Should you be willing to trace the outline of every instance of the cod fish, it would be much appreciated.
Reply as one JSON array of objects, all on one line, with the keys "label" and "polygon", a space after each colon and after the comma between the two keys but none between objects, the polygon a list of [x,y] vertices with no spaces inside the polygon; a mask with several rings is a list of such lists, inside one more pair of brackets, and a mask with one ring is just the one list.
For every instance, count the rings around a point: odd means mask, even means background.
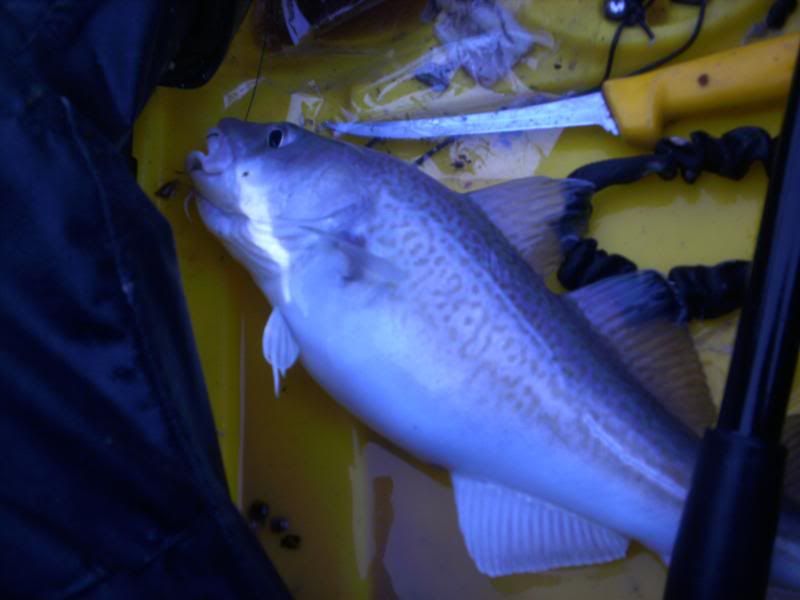
[{"label": "cod fish", "polygon": [[[610,279],[561,296],[549,291],[544,279],[560,259],[555,225],[569,207],[566,200],[589,184],[536,177],[516,180],[467,194],[458,194],[399,159],[365,148],[322,137],[288,123],[256,124],[226,118],[207,134],[208,153],[191,152],[186,163],[196,189],[198,210],[206,226],[248,270],[273,307],[263,334],[263,352],[277,379],[298,360],[328,393],[374,430],[420,458],[451,471],[459,524],[469,553],[481,572],[494,576],[610,561],[624,557],[630,540],[637,540],[669,561],[702,430],[715,416],[703,373],[686,328],[676,324],[673,297],[658,274],[645,271]],[[800,589],[800,513],[795,508],[784,510],[774,551],[772,581],[781,588]]]}]

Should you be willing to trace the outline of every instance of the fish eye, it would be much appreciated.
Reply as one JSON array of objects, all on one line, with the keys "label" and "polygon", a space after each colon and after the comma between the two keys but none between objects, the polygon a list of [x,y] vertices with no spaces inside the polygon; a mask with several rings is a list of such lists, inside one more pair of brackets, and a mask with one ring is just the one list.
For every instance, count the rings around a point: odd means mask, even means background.
[{"label": "fish eye", "polygon": [[279,148],[283,139],[283,132],[279,129],[272,129],[268,135],[268,145],[272,148]]}]

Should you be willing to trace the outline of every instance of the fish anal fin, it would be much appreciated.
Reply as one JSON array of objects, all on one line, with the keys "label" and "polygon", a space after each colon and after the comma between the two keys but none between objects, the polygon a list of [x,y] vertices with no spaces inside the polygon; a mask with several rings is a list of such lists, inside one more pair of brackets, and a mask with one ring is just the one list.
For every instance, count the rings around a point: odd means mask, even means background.
[{"label": "fish anal fin", "polygon": [[471,192],[468,197],[477,204],[532,268],[543,277],[547,277],[558,265],[561,255],[557,224],[566,216],[585,222],[590,208],[587,199],[593,188],[590,183],[571,179],[559,179],[538,176],[513,180]]},{"label": "fish anal fin", "polygon": [[295,362],[299,356],[300,350],[279,308],[274,307],[264,330],[262,340],[262,349],[265,360],[272,365],[275,397],[280,395],[280,379]]},{"label": "fish anal fin", "polygon": [[701,364],[687,327],[679,321],[678,307],[667,282],[655,271],[643,271],[606,279],[566,295],[616,351],[632,376],[644,387],[670,412],[698,434],[714,422],[716,413]]},{"label": "fish anal fin", "polygon": [[493,577],[521,573],[541,572],[556,568],[601,563],[624,557],[629,541],[619,534],[565,510],[523,493],[496,484],[459,475],[454,473],[452,477],[460,528],[470,555],[480,572]]}]

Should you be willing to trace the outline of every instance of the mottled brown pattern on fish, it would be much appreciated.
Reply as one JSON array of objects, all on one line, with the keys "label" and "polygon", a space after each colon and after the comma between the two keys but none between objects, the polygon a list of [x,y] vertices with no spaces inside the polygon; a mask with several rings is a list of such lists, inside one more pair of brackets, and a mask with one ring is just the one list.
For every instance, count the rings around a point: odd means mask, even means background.
[{"label": "mottled brown pattern on fish", "polygon": [[[333,215],[319,223],[323,230],[365,246],[365,251],[387,260],[407,277],[385,289],[395,297],[391,318],[403,336],[412,331],[417,342],[431,349],[429,354],[458,367],[452,377],[457,388],[447,400],[458,417],[466,420],[475,409],[536,432],[537,439],[566,449],[624,477],[638,478],[637,468],[620,463],[629,453],[666,478],[684,483],[686,466],[682,459],[669,464],[671,453],[663,451],[676,434],[671,428],[646,430],[650,423],[672,422],[662,409],[649,399],[621,365],[614,362],[605,343],[591,332],[582,317],[550,292],[484,214],[467,197],[450,191],[417,169],[376,152],[297,132],[305,138],[280,150],[281,163],[271,165],[282,177],[262,177],[263,193],[279,200],[268,209],[284,219],[301,221]],[[307,243],[324,245],[330,242],[311,235]],[[249,198],[255,210],[261,206],[259,198]],[[622,448],[608,448],[609,439]],[[291,169],[299,171],[292,177],[284,176]],[[309,161],[319,168],[308,169]]]},{"label": "mottled brown pattern on fish", "polygon": [[[557,443],[581,449],[595,460],[617,462],[615,454],[598,440],[597,427],[626,447],[636,447],[641,461],[682,487],[687,477],[684,463],[669,464],[664,448],[673,432],[657,430],[664,409],[647,399],[622,365],[615,365],[603,340],[594,338],[582,318],[554,296],[475,205],[464,196],[448,191],[422,173],[407,170],[375,180],[373,218],[369,227],[379,233],[374,238],[375,252],[392,260],[412,278],[403,284],[414,318],[426,321],[433,330],[444,330],[449,352],[458,357],[471,373],[467,384],[490,382],[495,395],[478,400],[484,405],[531,422],[531,426],[548,428]],[[369,159],[385,163],[386,171],[397,170],[397,164],[378,155]],[[628,465],[619,465],[634,480],[642,476]]]}]

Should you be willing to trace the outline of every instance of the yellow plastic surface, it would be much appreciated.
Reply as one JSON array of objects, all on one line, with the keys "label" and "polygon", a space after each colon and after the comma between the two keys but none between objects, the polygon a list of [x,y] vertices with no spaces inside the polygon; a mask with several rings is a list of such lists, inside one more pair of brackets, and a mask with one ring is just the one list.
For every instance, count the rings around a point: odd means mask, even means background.
[{"label": "yellow plastic surface", "polygon": [[[291,530],[303,538],[299,550],[282,549],[279,536],[264,530],[258,535],[296,598],[411,598],[660,599],[666,572],[658,557],[634,544],[626,559],[612,564],[491,580],[479,574],[468,559],[458,528],[447,473],[422,464],[363,427],[318,388],[299,366],[290,370],[279,400],[273,397],[271,371],[261,356],[261,336],[270,308],[247,274],[206,230],[190,204],[188,218],[182,205],[190,185],[182,169],[186,153],[203,145],[205,131],[224,116],[243,117],[250,98],[247,82],[255,77],[261,48],[247,21],[221,68],[209,85],[193,91],[158,89],[136,126],[134,150],[139,162],[139,181],[173,226],[183,281],[216,421],[232,496],[242,507],[259,498],[290,520]],[[290,53],[267,55],[251,114],[254,121],[299,120],[313,128],[324,119],[410,111],[454,111],[460,106],[480,106],[531,93],[527,86],[548,91],[579,90],[594,86],[601,75],[614,26],[603,21],[597,0],[508,1],[526,27],[550,31],[555,48],[535,51],[534,56],[491,92],[477,89],[460,73],[445,94],[436,94],[413,80],[413,64],[435,43],[430,25],[418,23],[423,0],[384,5],[314,45]],[[763,168],[756,166],[740,183],[705,174],[693,185],[651,177],[635,184],[610,188],[596,195],[590,232],[606,250],[628,255],[642,266],[665,270],[676,264],[709,263],[751,255],[766,184]],[[562,176],[586,162],[642,152],[594,127],[566,131],[462,140],[428,160],[423,168],[457,190],[468,190],[506,178],[534,174]],[[627,72],[679,45],[693,26],[696,9],[658,0],[650,12],[657,39],[651,46],[639,30],[627,30],[620,45],[616,73]],[[765,14],[768,1],[709,2],[706,27],[687,59],[737,45],[751,25]],[[777,103],[754,110],[678,121],[665,127],[666,135],[685,135],[699,127],[716,135],[743,123],[778,132],[783,108]],[[693,328],[715,397],[719,399],[730,350],[735,318]],[[424,143],[395,142],[377,147],[409,160],[430,147]],[[168,200],[153,193],[169,180],[178,180],[178,192]],[[788,27],[797,30],[797,14]]]},{"label": "yellow plastic surface", "polygon": [[800,43],[800,34],[792,33],[663,68],[636,76],[607,81],[602,87],[603,93],[622,135],[629,143],[652,146],[662,134],[664,124],[682,117],[755,105],[787,97]]}]

